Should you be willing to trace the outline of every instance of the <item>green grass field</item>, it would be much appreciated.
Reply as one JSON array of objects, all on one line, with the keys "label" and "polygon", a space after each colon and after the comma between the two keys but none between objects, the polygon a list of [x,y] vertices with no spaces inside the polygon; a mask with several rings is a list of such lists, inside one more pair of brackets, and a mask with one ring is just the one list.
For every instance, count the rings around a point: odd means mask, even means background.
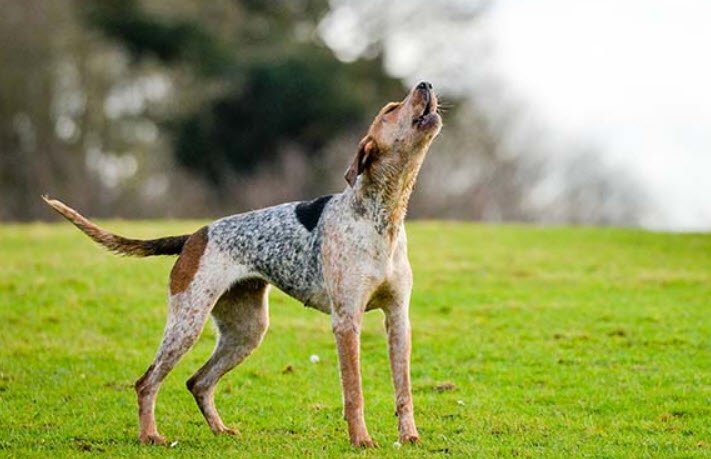
[{"label": "green grass field", "polygon": [[[406,456],[641,457],[711,457],[711,235],[673,235],[621,229],[547,228],[444,223],[411,223],[408,228],[415,283],[412,305],[414,397],[422,444],[395,449],[397,433],[381,312],[367,313],[363,334],[363,376],[368,426],[381,448],[369,452],[350,449],[343,419],[335,350],[328,317],[304,307],[275,290],[271,297],[271,327],[262,346],[218,386],[217,402],[225,422],[240,429],[240,437],[214,437],[183,384],[209,355],[214,344],[214,330],[208,326],[198,344],[169,376],[158,399],[157,414],[160,431],[176,444],[173,448],[140,446],[137,441],[137,410],[132,384],[152,360],[164,326],[167,277],[173,259],[127,259],[105,253],[67,223],[52,225],[13,225],[0,228],[0,456],[189,456]],[[104,222],[107,227],[127,235],[141,237],[174,234],[198,228],[199,222]],[[321,356],[317,365],[308,361],[311,353]]]}]

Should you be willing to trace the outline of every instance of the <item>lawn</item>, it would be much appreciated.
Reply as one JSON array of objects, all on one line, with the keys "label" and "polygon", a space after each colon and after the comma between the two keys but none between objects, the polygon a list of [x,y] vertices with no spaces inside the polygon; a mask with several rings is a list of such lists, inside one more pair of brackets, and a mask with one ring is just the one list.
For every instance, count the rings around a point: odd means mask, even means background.
[{"label": "lawn", "polygon": [[[615,229],[560,228],[419,222],[408,225],[415,284],[411,309],[413,328],[413,388],[421,443],[396,449],[397,430],[381,312],[367,313],[363,334],[363,377],[368,427],[381,448],[372,452],[350,449],[343,419],[335,350],[328,317],[298,304],[276,290],[271,294],[271,327],[261,347],[218,386],[216,401],[226,423],[242,431],[239,437],[213,437],[184,383],[209,355],[215,342],[212,325],[166,381],[158,399],[157,416],[160,431],[176,444],[172,447],[144,447],[137,443],[137,409],[132,385],[151,361],[163,331],[170,258],[132,259],[108,255],[67,223],[0,226],[0,456],[73,456],[91,454],[116,457],[161,456],[209,457],[226,455],[272,457],[321,456],[482,456],[711,457],[711,235],[677,235]],[[103,225],[126,235],[142,237],[181,233],[198,227],[200,222],[112,222]],[[317,364],[310,361],[312,353],[321,357]]]}]

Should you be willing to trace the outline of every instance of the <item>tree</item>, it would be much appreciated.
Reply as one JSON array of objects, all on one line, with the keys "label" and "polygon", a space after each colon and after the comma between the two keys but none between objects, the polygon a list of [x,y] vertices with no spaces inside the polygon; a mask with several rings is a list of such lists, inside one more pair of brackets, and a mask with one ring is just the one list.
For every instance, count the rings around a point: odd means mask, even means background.
[{"label": "tree", "polygon": [[378,58],[351,64],[340,62],[319,40],[314,31],[320,19],[328,9],[327,2],[318,0],[294,2],[284,0],[235,2],[227,7],[235,9],[235,31],[218,37],[197,20],[157,18],[146,12],[136,0],[106,0],[92,3],[86,10],[87,20],[108,36],[124,44],[136,60],[153,57],[168,65],[187,65],[199,78],[198,83],[220,88],[192,110],[163,122],[174,132],[174,153],[180,164],[208,179],[219,191],[216,196],[224,195],[220,189],[230,173],[250,173],[261,164],[274,161],[285,143],[294,145],[308,157],[318,156],[324,146],[344,129],[362,122],[384,98],[394,97],[401,87],[400,82],[385,75]]}]

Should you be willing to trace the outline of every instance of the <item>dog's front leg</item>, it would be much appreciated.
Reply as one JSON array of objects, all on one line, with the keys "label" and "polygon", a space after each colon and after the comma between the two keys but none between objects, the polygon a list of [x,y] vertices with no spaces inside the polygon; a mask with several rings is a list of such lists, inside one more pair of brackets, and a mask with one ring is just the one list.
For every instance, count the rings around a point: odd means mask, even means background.
[{"label": "dog's front leg", "polygon": [[332,316],[332,324],[337,346],[343,395],[344,416],[346,420],[351,443],[357,447],[372,447],[377,446],[368,433],[364,418],[364,402],[361,383],[360,362],[360,333],[363,311],[359,309],[355,311],[345,310],[341,307],[335,307]]},{"label": "dog's front leg", "polygon": [[411,391],[410,372],[411,337],[408,307],[406,303],[395,305],[391,308],[385,310],[389,352],[392,375],[395,390],[396,410],[398,421],[399,438],[401,443],[416,442],[420,439],[415,423],[413,403]]}]

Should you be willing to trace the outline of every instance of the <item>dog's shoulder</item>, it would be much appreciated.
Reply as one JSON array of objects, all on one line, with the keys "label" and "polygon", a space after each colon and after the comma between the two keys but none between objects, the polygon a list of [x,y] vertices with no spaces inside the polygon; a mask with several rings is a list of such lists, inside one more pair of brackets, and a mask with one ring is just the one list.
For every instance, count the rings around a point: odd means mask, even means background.
[{"label": "dog's shoulder", "polygon": [[317,226],[325,207],[334,195],[329,195],[321,196],[310,201],[303,201],[298,203],[295,207],[295,214],[298,221],[310,232]]}]

